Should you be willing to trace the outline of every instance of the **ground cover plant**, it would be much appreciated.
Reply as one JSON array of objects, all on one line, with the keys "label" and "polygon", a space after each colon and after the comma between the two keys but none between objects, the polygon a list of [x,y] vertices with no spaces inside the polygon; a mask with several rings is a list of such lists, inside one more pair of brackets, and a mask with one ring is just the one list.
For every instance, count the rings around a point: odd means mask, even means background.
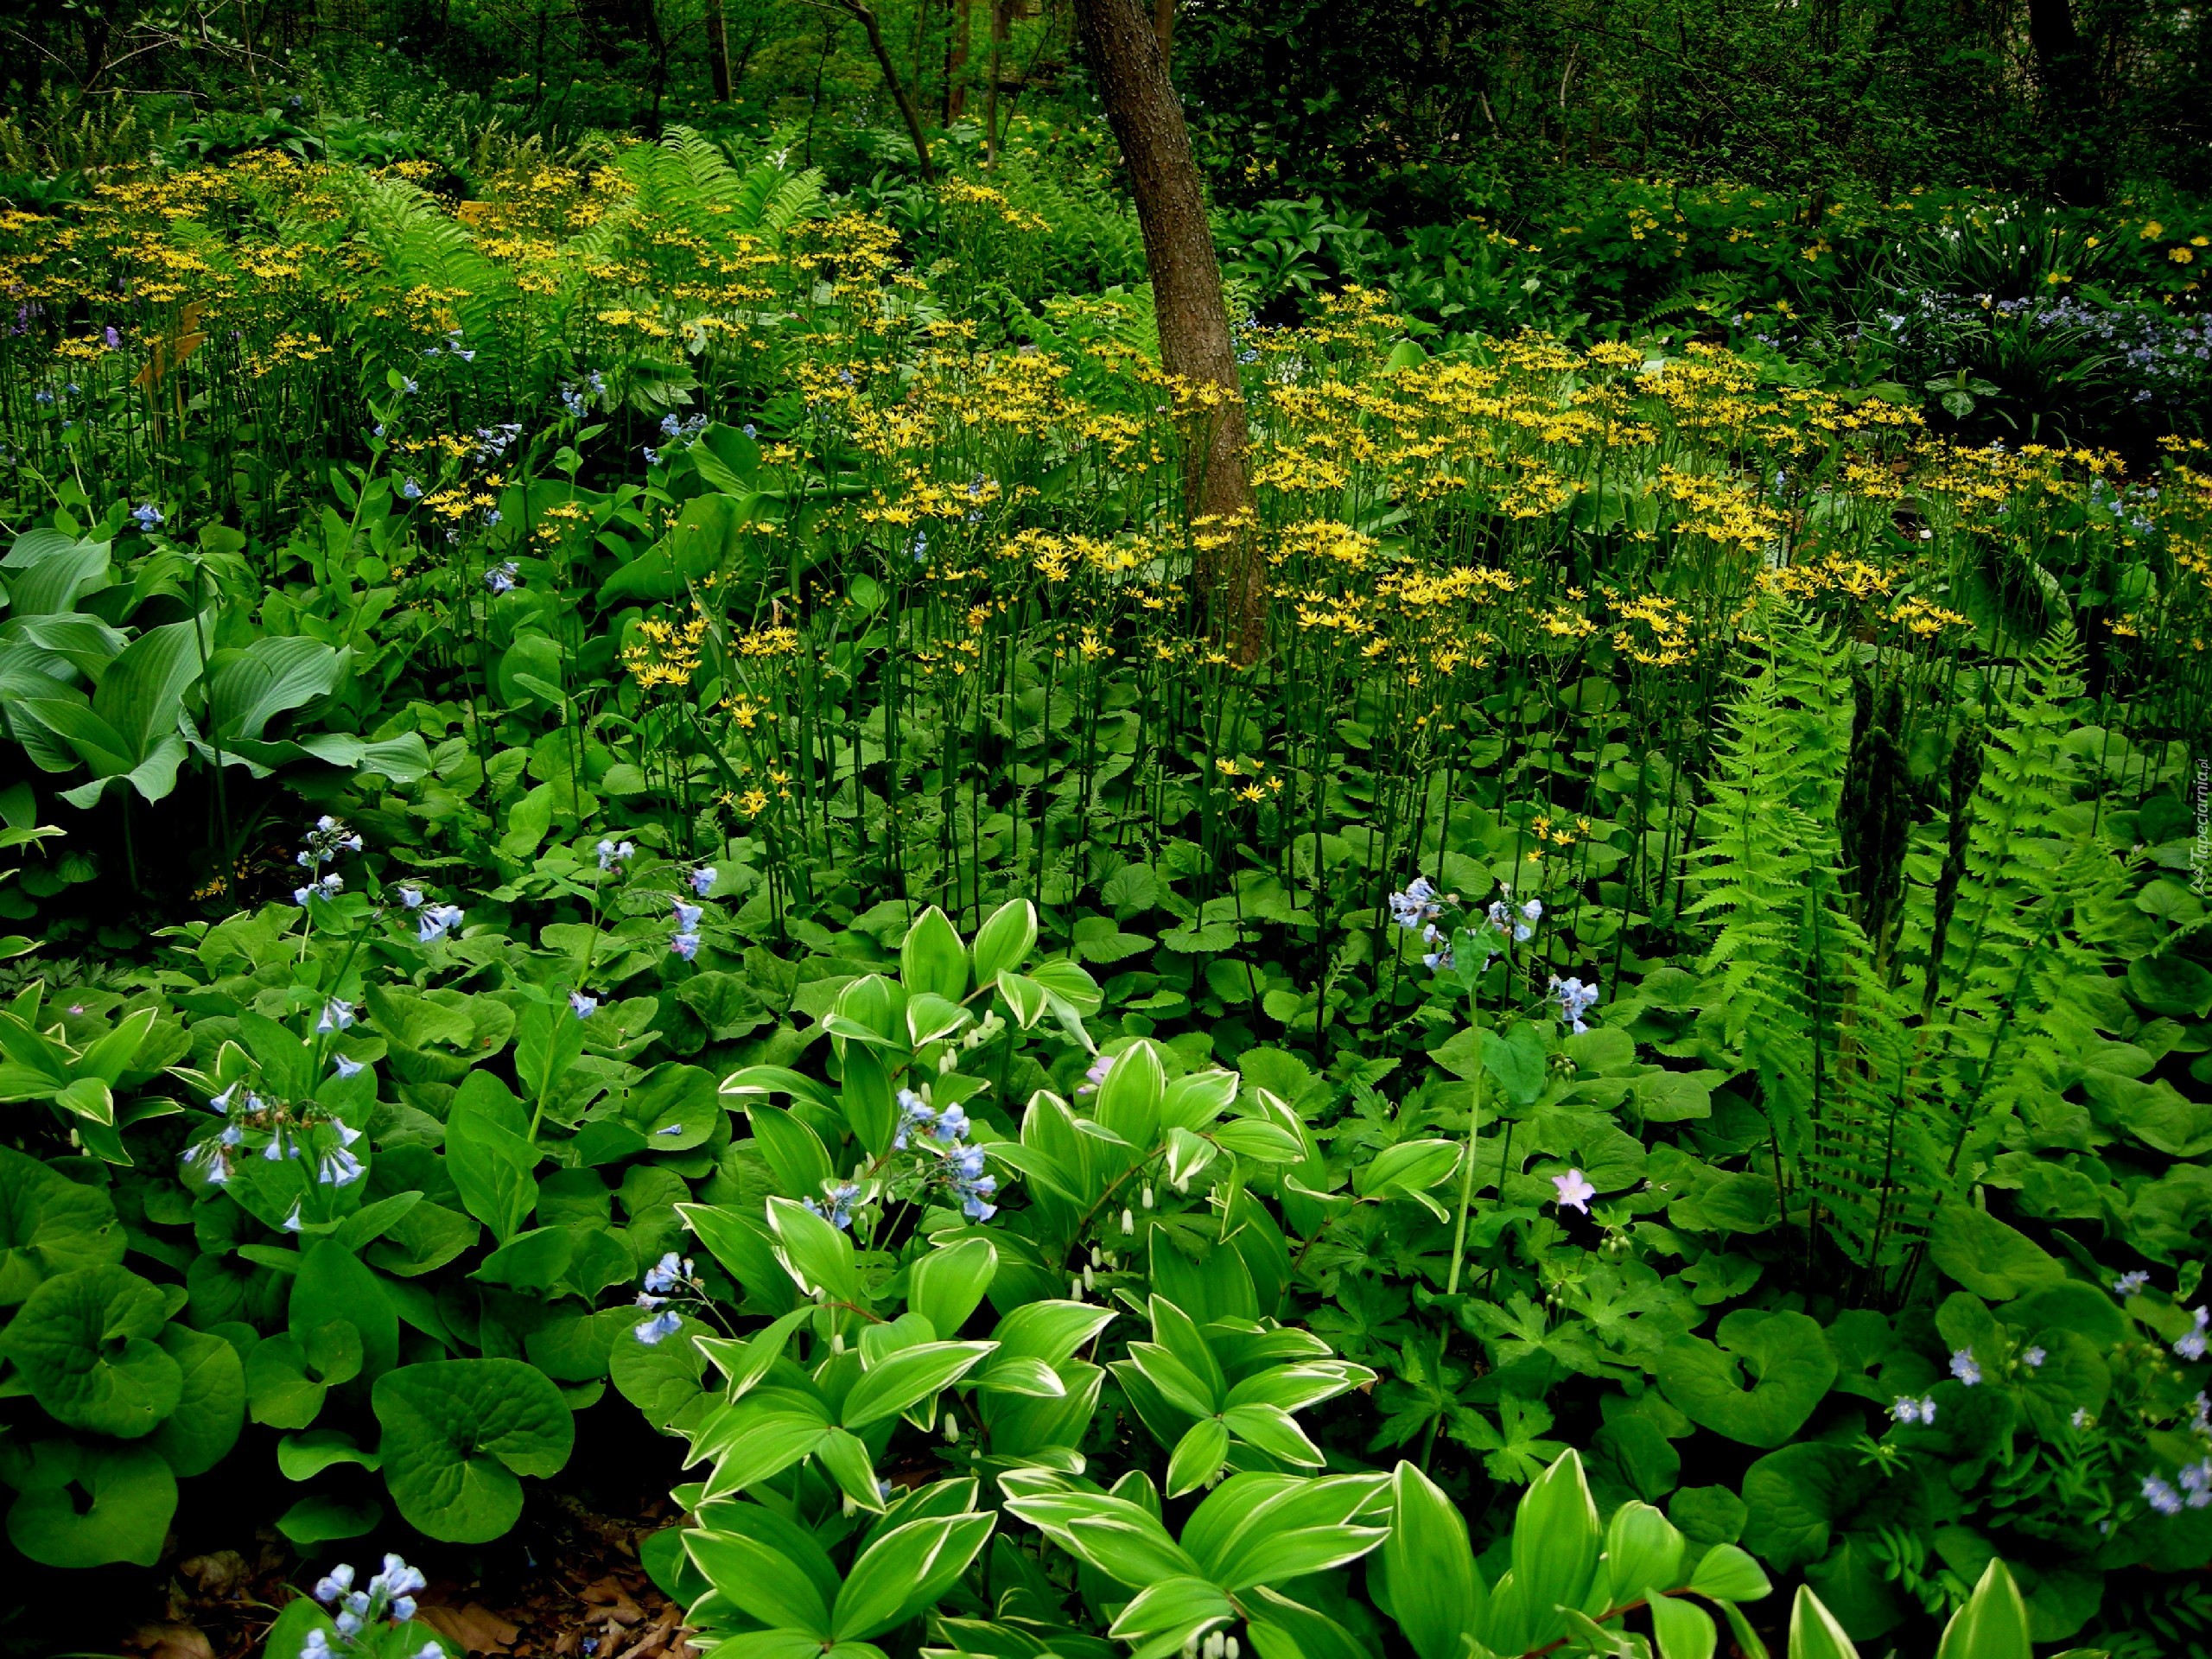
[{"label": "ground cover plant", "polygon": [[[455,1654],[491,1644],[448,1592],[598,1470],[632,1465],[680,1513],[636,1552],[677,1616],[632,1652],[1305,1659],[2188,1653],[2212,1639],[2197,1577],[2212,1558],[2212,951],[2204,935],[2212,506],[2191,208],[2039,206],[1995,190],[1837,193],[1595,180],[1541,224],[1491,215],[1397,235],[1321,194],[1217,206],[1250,505],[1205,510],[1218,385],[1167,372],[1139,232],[1080,124],[1020,117],[895,164],[904,120],[840,143],[894,163],[833,177],[798,133],[524,138],[456,105],[380,124],[320,99],[204,118],[143,156],[15,193],[0,224],[1,832],[0,1479],[16,1568],[49,1581],[150,1585],[194,1548],[263,1534],[280,1596],[237,1639],[271,1656]],[[1255,609],[1224,613],[1221,571],[1256,569]]]}]

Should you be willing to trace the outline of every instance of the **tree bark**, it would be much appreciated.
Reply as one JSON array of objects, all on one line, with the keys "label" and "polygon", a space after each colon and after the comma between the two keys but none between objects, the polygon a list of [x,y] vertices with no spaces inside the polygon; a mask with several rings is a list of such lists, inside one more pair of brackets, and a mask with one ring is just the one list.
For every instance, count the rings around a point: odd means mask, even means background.
[{"label": "tree bark", "polygon": [[963,116],[966,94],[965,73],[969,56],[973,0],[954,0],[950,40],[948,48],[942,124],[950,127]]},{"label": "tree bark", "polygon": [[707,0],[705,13],[708,53],[715,98],[718,103],[728,103],[733,92],[723,0]]},{"label": "tree bark", "polygon": [[1209,631],[1229,644],[1238,663],[1255,661],[1264,645],[1266,615],[1262,562],[1251,525],[1254,497],[1247,469],[1247,425],[1240,378],[1217,264],[1188,131],[1154,23],[1139,0],[1076,0],[1077,22],[1103,98],[1108,118],[1129,171],[1149,266],[1163,367],[1214,399],[1211,407],[1193,397],[1185,418],[1185,505],[1193,516],[1226,521],[1236,528],[1219,546],[1198,550],[1193,581]]},{"label": "tree bark", "polygon": [[861,23],[887,85],[892,92],[916,149],[919,168],[925,181],[933,185],[937,180],[925,129],[914,99],[899,76],[889,52],[875,12],[861,0],[836,0],[841,9]]},{"label": "tree bark", "polygon": [[1172,74],[1173,54],[1173,41],[1176,14],[1177,0],[1154,0],[1154,26],[1164,62],[1169,67]]},{"label": "tree bark", "polygon": [[2027,10],[2030,42],[2047,111],[2058,129],[2063,151],[2052,181],[2057,195],[2072,206],[2097,205],[2107,191],[2101,155],[2100,111],[2094,59],[2078,31],[2069,0],[2029,0]]},{"label": "tree bark", "polygon": [[1014,0],[989,0],[990,12],[984,124],[985,151],[983,162],[987,170],[996,166],[1003,57],[1008,33],[1010,8]]}]

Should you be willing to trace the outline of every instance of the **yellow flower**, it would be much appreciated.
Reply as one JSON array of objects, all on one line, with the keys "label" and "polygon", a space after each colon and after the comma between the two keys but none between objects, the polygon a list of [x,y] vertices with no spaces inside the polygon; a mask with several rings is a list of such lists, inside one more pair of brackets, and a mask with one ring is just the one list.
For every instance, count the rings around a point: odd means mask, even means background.
[{"label": "yellow flower", "polygon": [[2195,256],[2190,246],[2177,245],[2168,251],[2168,258],[2177,264],[2186,265],[2193,262]]}]

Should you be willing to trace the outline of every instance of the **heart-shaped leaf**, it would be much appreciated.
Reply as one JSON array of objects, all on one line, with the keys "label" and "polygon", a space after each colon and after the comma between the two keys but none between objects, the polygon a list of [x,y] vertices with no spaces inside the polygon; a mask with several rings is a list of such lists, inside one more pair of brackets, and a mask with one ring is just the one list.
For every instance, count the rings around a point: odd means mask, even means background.
[{"label": "heart-shaped leaf", "polygon": [[149,1434],[178,1407],[184,1376],[177,1362],[154,1340],[166,1323],[169,1303],[160,1288],[120,1266],[100,1265],[49,1278],[32,1293],[0,1338],[0,1353],[16,1363],[34,1397],[54,1419],[70,1427],[130,1440]]},{"label": "heart-shaped leaf", "polygon": [[33,1449],[29,1470],[8,1516],[8,1535],[17,1549],[32,1560],[50,1567],[85,1568],[121,1561],[149,1567],[157,1560],[178,1499],[175,1478],[164,1457],[147,1445],[83,1448],[64,1442],[45,1442]]},{"label": "heart-shaped leaf", "polygon": [[1719,1345],[1693,1336],[1679,1337],[1660,1351],[1658,1379],[1669,1400],[1694,1421],[1738,1442],[1762,1447],[1778,1446],[1806,1423],[1838,1375],[1836,1360],[1818,1323],[1800,1313],[1780,1313],[1764,1316],[1746,1311],[1729,1315],[1718,1328]]},{"label": "heart-shaped leaf", "polygon": [[491,1358],[432,1362],[398,1368],[377,1380],[372,1404],[382,1428],[385,1478],[404,1517],[423,1532],[444,1541],[475,1543],[498,1537],[514,1524],[523,1506],[519,1475],[549,1476],[564,1467],[574,1444],[572,1414],[556,1385],[535,1367],[520,1361]]}]

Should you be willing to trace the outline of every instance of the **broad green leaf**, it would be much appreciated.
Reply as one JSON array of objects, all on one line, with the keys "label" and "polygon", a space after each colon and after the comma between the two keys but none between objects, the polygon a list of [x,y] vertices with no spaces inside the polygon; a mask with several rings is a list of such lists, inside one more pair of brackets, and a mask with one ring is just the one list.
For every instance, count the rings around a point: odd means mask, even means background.
[{"label": "broad green leaf", "polygon": [[996,1349],[992,1342],[944,1342],[926,1344],[894,1353],[866,1372],[847,1395],[841,1419],[846,1428],[857,1429],[904,1412],[955,1382]]},{"label": "broad green leaf", "polygon": [[518,1476],[556,1474],[568,1461],[575,1434],[572,1415],[556,1385],[535,1367],[517,1360],[486,1358],[432,1362],[401,1367],[378,1378],[372,1391],[372,1407],[381,1427],[385,1479],[404,1517],[430,1536],[449,1542],[483,1543],[505,1533],[520,1515],[523,1495]]},{"label": "broad green leaf", "polygon": [[837,1595],[831,1624],[839,1642],[861,1642],[892,1630],[934,1605],[969,1567],[991,1533],[995,1519],[987,1513],[923,1518],[890,1529],[862,1551]]},{"label": "broad green leaf", "polygon": [[[1680,1336],[1659,1351],[1658,1380],[1669,1400],[1695,1422],[1742,1443],[1764,1447],[1779,1446],[1796,1432],[1817,1408],[1837,1376],[1837,1363],[1820,1325],[1803,1314],[1789,1312],[1764,1314],[1746,1311],[1731,1314],[1718,1327],[1719,1345],[1694,1336]],[[1751,1382],[1747,1389],[1737,1368],[1739,1358]]]},{"label": "broad green leaf", "polygon": [[1761,1599],[1771,1592],[1771,1585],[1765,1573],[1748,1553],[1732,1544],[1724,1543],[1713,1547],[1700,1559],[1689,1582],[1690,1590],[1713,1599],[1740,1602]]},{"label": "broad green leaf", "polygon": [[1687,1541],[1662,1512],[1649,1504],[1632,1500],[1616,1511],[1607,1529],[1606,1556],[1614,1601],[1618,1603],[1677,1587]]},{"label": "broad green leaf", "polygon": [[24,1556],[43,1567],[75,1569],[121,1562],[150,1567],[158,1560],[177,1501],[176,1478],[162,1454],[146,1444],[83,1448],[56,1440],[35,1446],[7,1520],[10,1540]]},{"label": "broad green leaf", "polygon": [[1965,1605],[1953,1617],[1942,1634],[1936,1659],[2033,1659],[2028,1611],[2017,1584],[2001,1560],[1991,1560]]},{"label": "broad green leaf", "polygon": [[1475,1567],[1465,1517],[1443,1491],[1412,1464],[1401,1460],[1392,1476],[1392,1526],[1379,1558],[1387,1584],[1389,1610],[1419,1659],[1459,1659],[1464,1643],[1480,1630],[1488,1598],[1487,1586]]},{"label": "broad green leaf", "polygon": [[1597,1566],[1600,1543],[1599,1516],[1579,1456],[1572,1449],[1563,1453],[1523,1494],[1517,1509],[1511,1543],[1512,1573],[1538,1633],[1532,1646],[1556,1638],[1564,1624],[1551,1610],[1560,1605],[1580,1606],[1587,1592]]},{"label": "broad green leaf", "polygon": [[361,1347],[360,1376],[372,1382],[397,1362],[398,1314],[375,1274],[335,1239],[327,1238],[312,1243],[302,1256],[289,1304],[289,1325],[292,1336],[305,1342],[311,1333],[337,1321],[350,1324],[359,1334]]},{"label": "broad green leaf", "polygon": [[0,1354],[15,1362],[37,1404],[64,1425],[124,1440],[145,1437],[177,1408],[182,1396],[183,1376],[180,1363],[156,1341],[167,1320],[168,1303],[159,1287],[118,1265],[99,1265],[49,1278],[33,1291],[0,1338]]},{"label": "broad green leaf", "polygon": [[1179,1497],[1210,1482],[1220,1471],[1230,1445],[1228,1429],[1218,1418],[1205,1417],[1186,1432],[1173,1449],[1166,1473],[1165,1488],[1167,1497]]},{"label": "broad green leaf", "polygon": [[1993,1300],[2007,1300],[2041,1286],[2063,1281],[2066,1274],[2058,1262],[2018,1230],[1969,1204],[1954,1201],[1942,1205],[1937,1211],[1930,1231],[1929,1252],[1938,1268],[1966,1288]]},{"label": "broad green leaf", "polygon": [[933,906],[924,912],[907,931],[900,948],[901,980],[910,998],[919,994],[935,995],[957,1006],[969,990],[969,956],[957,931],[941,908]]},{"label": "broad green leaf", "polygon": [[71,1269],[121,1263],[125,1249],[124,1232],[105,1189],[72,1180],[38,1160],[10,1149],[0,1148],[0,1309],[23,1302],[46,1277]]},{"label": "broad green leaf", "polygon": [[1710,1615],[1700,1607],[1680,1599],[1662,1596],[1652,1600],[1649,1612],[1661,1659],[1713,1659],[1717,1649],[1718,1631]]},{"label": "broad green leaf", "polygon": [[[1005,990],[1001,976],[1017,970],[1034,944],[1038,930],[1036,909],[1027,898],[1017,898],[1004,904],[988,918],[976,934],[972,951],[975,982],[979,984],[997,983]],[[1034,1014],[1020,1023],[1033,1023]]]},{"label": "broad green leaf", "polygon": [[797,1630],[818,1639],[828,1639],[831,1630],[829,1609],[815,1580],[787,1555],[755,1538],[730,1530],[690,1530],[684,1535],[684,1548],[715,1588],[741,1611],[771,1628]]},{"label": "broad green leaf", "polygon": [[1859,1659],[1859,1652],[1840,1623],[1808,1587],[1801,1585],[1796,1594],[1789,1630],[1788,1659]]},{"label": "broad green leaf", "polygon": [[988,1239],[971,1237],[921,1255],[909,1268],[908,1307],[929,1320],[933,1332],[940,1338],[953,1338],[981,1303],[998,1268],[998,1254]]},{"label": "broad green leaf", "polygon": [[245,1369],[237,1349],[222,1338],[172,1324],[161,1334],[161,1346],[179,1364],[183,1383],[178,1405],[149,1440],[180,1478],[199,1475],[216,1467],[236,1445],[243,1425],[245,1397]]},{"label": "broad green leaf", "polygon": [[861,1296],[852,1241],[829,1221],[800,1204],[779,1197],[766,1200],[768,1224],[777,1238],[779,1255],[795,1281],[809,1294],[819,1289],[840,1305],[857,1305]]},{"label": "broad green leaf", "polygon": [[1159,1139],[1161,1104],[1166,1088],[1166,1068],[1159,1048],[1148,1039],[1140,1039],[1116,1058],[1099,1088],[1092,1108],[1096,1122],[1140,1152],[1150,1149]]}]

